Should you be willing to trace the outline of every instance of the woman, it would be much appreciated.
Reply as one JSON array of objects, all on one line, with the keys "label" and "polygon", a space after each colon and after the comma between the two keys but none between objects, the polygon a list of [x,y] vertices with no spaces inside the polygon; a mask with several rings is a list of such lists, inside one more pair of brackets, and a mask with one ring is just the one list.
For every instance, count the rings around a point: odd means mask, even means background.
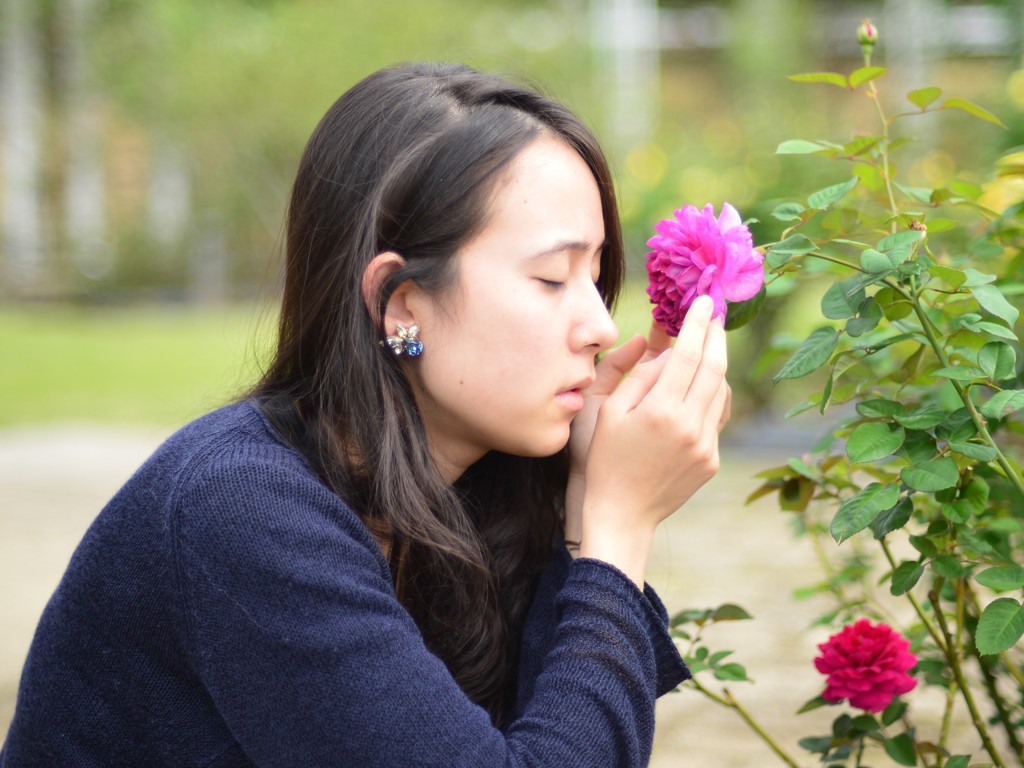
[{"label": "woman", "polygon": [[618,336],[608,311],[623,279],[623,250],[609,170],[594,137],[561,104],[462,66],[412,65],[376,72],[342,96],[318,125],[300,163],[288,215],[286,278],[277,355],[252,395],[188,425],[164,445],[110,502],[86,535],[42,619],[26,665],[2,766],[640,766],[651,756],[654,699],[689,676],[666,631],[666,611],[642,579],[654,529],[716,471],[718,429],[728,416],[724,332],[707,302],[696,302],[671,352],[663,334],[634,338],[595,362]]}]

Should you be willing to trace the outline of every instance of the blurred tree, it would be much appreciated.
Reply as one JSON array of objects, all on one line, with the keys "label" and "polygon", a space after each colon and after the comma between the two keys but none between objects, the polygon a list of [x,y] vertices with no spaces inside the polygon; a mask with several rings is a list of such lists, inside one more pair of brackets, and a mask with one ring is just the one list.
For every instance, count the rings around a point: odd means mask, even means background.
[{"label": "blurred tree", "polygon": [[42,91],[43,47],[39,32],[40,8],[31,0],[0,0],[0,24],[2,59],[0,63],[0,114],[2,118],[3,153],[2,226],[2,277],[0,294],[16,295],[38,290],[44,279],[44,247],[41,201],[40,136],[42,125]]}]

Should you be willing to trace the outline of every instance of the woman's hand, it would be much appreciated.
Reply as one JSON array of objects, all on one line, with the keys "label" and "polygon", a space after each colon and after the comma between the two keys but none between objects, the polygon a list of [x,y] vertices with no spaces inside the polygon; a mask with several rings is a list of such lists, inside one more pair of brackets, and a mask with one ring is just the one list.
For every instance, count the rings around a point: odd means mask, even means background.
[{"label": "woman's hand", "polygon": [[[731,395],[724,377],[727,366],[725,334],[721,321],[711,319],[713,306],[710,298],[699,297],[689,309],[675,347],[663,351],[656,358],[637,364],[630,377],[620,381],[612,393],[603,396],[586,456],[582,509],[581,556],[600,558],[620,568],[641,587],[654,528],[693,495],[718,469],[718,434],[728,417]],[[635,343],[631,340],[619,350]]]},{"label": "woman's hand", "polygon": [[565,540],[570,541],[579,541],[581,537],[583,494],[584,496],[586,463],[600,407],[621,381],[636,365],[653,359],[669,346],[670,339],[661,327],[652,322],[649,339],[646,343],[642,335],[637,334],[618,347],[605,354],[596,366],[595,382],[584,392],[584,407],[573,419],[569,442],[570,470],[566,496],[565,523]]}]

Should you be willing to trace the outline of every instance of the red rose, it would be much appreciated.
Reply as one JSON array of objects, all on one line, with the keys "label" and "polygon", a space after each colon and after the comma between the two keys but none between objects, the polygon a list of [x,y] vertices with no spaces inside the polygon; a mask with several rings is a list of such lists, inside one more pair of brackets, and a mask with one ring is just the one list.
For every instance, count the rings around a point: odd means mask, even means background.
[{"label": "red rose", "polygon": [[918,682],[907,673],[917,662],[916,656],[909,651],[909,642],[886,624],[872,625],[869,620],[863,619],[830,637],[827,642],[818,646],[822,653],[813,661],[818,671],[828,676],[826,687],[822,697],[833,703],[847,698],[852,706],[871,712],[881,712],[895,697],[913,689]]}]

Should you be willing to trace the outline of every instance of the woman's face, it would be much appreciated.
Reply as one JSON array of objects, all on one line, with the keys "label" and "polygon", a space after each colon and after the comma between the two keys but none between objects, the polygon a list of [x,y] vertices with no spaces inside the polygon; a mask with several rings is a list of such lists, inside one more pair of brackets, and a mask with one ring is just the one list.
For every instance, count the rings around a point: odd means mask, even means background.
[{"label": "woman's face", "polygon": [[613,345],[619,334],[596,287],[605,235],[601,201],[594,177],[582,158],[562,141],[544,135],[527,145],[512,163],[494,191],[485,228],[458,253],[458,278],[452,290],[437,298],[419,297],[416,315],[425,352],[410,364],[416,395],[428,433],[432,454],[450,482],[491,449],[522,456],[548,456],[560,450],[568,440],[570,423],[583,404],[582,392],[594,381],[595,355]]}]

